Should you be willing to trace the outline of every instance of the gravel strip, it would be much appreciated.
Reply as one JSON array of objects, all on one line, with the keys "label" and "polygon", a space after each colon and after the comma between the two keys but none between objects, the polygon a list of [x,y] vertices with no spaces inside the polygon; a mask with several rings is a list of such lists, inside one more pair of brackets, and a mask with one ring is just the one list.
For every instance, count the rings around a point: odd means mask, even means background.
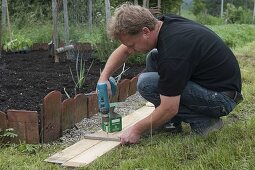
[{"label": "gravel strip", "polygon": [[[67,145],[75,143],[81,140],[81,138],[82,140],[84,135],[93,133],[101,129],[101,124],[100,119],[98,115],[95,115],[90,118],[85,118],[80,122],[75,124],[77,126],[71,129],[68,129],[63,132],[63,136],[59,139],[63,144],[67,144]],[[118,107],[117,105],[113,111],[123,116],[125,116],[144,106],[147,101],[137,92],[137,93],[129,97],[123,102],[118,103]]]}]

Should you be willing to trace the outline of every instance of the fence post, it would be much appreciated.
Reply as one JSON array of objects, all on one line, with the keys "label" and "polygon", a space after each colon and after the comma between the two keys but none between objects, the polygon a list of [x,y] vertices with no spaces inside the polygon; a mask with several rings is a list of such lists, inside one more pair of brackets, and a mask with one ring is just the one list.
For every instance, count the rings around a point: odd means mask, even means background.
[{"label": "fence post", "polygon": [[52,0],[52,9],[53,25],[53,52],[55,63],[58,63],[59,62],[59,58],[56,52],[56,50],[58,47],[58,5],[57,0]]}]

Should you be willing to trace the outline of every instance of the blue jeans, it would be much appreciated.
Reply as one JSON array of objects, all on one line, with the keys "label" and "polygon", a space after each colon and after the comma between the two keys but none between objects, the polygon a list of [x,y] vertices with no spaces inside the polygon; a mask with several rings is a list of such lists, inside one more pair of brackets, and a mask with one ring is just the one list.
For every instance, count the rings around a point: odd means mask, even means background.
[{"label": "blue jeans", "polygon": [[[179,110],[177,114],[170,122],[177,123],[184,122],[189,123],[192,129],[194,128],[201,127],[205,125],[213,119],[218,119],[222,116],[225,116],[231,112],[236,105],[233,99],[232,99],[220,92],[213,91],[205,88],[189,80],[186,86],[181,95]],[[147,56],[146,61],[146,68],[145,72],[140,75],[138,80],[137,87],[140,94],[147,100],[152,103],[157,107],[160,105],[160,95],[158,91],[158,83],[159,79],[158,70],[158,66],[155,59],[158,55],[157,50],[153,49]]]}]

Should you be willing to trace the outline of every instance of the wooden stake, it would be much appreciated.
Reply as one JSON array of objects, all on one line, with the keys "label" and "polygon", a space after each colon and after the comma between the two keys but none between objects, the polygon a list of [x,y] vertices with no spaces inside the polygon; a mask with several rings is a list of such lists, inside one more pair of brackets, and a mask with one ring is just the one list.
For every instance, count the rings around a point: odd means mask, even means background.
[{"label": "wooden stake", "polygon": [[92,5],[92,0],[88,0],[88,8],[89,6],[88,11],[88,18],[89,18],[88,22],[90,30],[92,30],[92,13],[93,13],[92,9],[93,11],[92,7],[93,3]]},{"label": "wooden stake", "polygon": [[59,58],[57,54],[56,55],[56,50],[58,47],[58,5],[57,0],[52,0],[52,8],[53,24],[53,43],[54,59],[55,63],[58,63],[59,62]]},{"label": "wooden stake", "polygon": [[110,5],[110,0],[105,0],[105,4],[106,18],[106,23],[110,20],[111,16]]}]

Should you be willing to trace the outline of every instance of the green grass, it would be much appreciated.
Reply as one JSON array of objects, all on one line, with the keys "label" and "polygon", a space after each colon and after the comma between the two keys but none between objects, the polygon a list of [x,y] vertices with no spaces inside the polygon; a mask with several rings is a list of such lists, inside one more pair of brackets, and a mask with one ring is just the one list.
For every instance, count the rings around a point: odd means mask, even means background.
[{"label": "green grass", "polygon": [[50,145],[48,144],[40,145],[18,144],[11,144],[10,146],[6,146],[2,145],[0,148],[1,155],[0,160],[0,170],[8,170],[6,169],[15,170],[39,170],[46,169],[44,170],[57,169],[64,169],[58,165],[54,164],[52,164],[42,161],[46,158],[51,154],[59,150],[61,150],[65,148],[65,146],[58,144],[54,144]]},{"label": "green grass", "polygon": [[[212,133],[207,137],[203,138],[199,137],[189,137],[189,128],[186,124],[184,130],[184,135],[171,135],[164,133],[154,134],[152,139],[147,137],[142,138],[141,144],[130,146],[119,147],[101,157],[88,166],[79,169],[133,169],[172,169],[203,169],[207,170],[214,169],[255,169],[255,85],[255,54],[254,50],[255,46],[255,41],[239,48],[236,47],[234,51],[240,64],[242,74],[244,101],[239,105],[235,109],[230,115],[223,118],[226,124],[222,130],[216,133]],[[59,165],[43,162],[50,154],[56,153],[66,147],[60,144],[48,145],[33,145],[19,144],[21,145],[0,146],[0,169],[27,169],[31,170],[42,169],[65,169]]]},{"label": "green grass", "polygon": [[152,141],[149,139],[145,139],[138,145],[130,147],[120,147],[109,153],[87,167],[81,168],[82,169],[140,169],[138,168],[147,169],[203,169],[251,169],[255,168],[255,135],[255,118],[246,122],[239,122],[235,124],[230,124],[221,131],[217,133],[212,134],[205,138],[197,137],[190,137],[187,135],[181,135],[173,136],[165,134],[159,134],[154,136]]},{"label": "green grass", "polygon": [[219,25],[207,26],[210,28],[220,36],[229,47],[234,48],[242,47],[249,43],[253,41],[255,41],[255,25],[236,24],[229,24],[227,25]]}]

